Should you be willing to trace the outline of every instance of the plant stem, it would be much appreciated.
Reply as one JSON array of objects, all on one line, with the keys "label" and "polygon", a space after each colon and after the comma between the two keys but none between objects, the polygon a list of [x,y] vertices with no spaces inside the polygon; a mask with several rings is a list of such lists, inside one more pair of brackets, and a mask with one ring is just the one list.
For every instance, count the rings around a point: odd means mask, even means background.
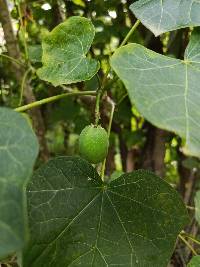
[{"label": "plant stem", "polygon": [[18,106],[21,106],[24,92],[24,86],[27,76],[29,73],[30,72],[32,71],[32,68],[28,68],[28,70],[26,70],[23,76],[21,87],[20,93],[20,97]]},{"label": "plant stem", "polygon": [[185,244],[192,252],[196,257],[198,254],[186,239],[180,234],[177,236],[182,240],[183,244],[184,242]]},{"label": "plant stem", "polygon": [[[109,97],[108,96],[108,101],[111,105],[111,110],[109,122],[108,128],[107,133],[108,131],[108,139],[109,139],[111,131],[112,124],[114,112],[115,110],[115,104],[113,100]],[[101,171],[101,177],[102,181],[104,181],[104,177],[106,162],[106,158],[105,158],[102,164]]]},{"label": "plant stem", "polygon": [[128,93],[125,93],[121,98],[116,104],[117,106],[121,104],[123,101],[128,95]]},{"label": "plant stem", "polygon": [[100,118],[100,101],[102,96],[103,96],[106,83],[107,83],[108,77],[110,70],[110,66],[106,73],[102,81],[101,85],[97,91],[96,101],[95,108],[95,126],[97,126],[99,122]]},{"label": "plant stem", "polygon": [[119,48],[125,45],[129,39],[130,37],[134,32],[139,25],[140,24],[140,20],[137,20],[134,25],[133,25],[131,29],[126,36],[120,45]]},{"label": "plant stem", "polygon": [[[97,125],[99,121],[100,116],[99,113],[99,107],[101,96],[103,92],[105,85],[108,79],[108,75],[110,71],[110,68],[109,68],[106,75],[104,80],[102,83],[102,87],[98,90],[101,92],[97,95],[95,113],[95,125]],[[140,24],[140,20],[137,20],[120,45],[119,48],[126,44],[130,37],[139,25]],[[115,107],[115,104],[111,98],[108,98],[112,108],[111,107],[111,112],[108,129],[108,137],[110,137],[110,135],[112,123]],[[106,159],[105,159],[102,164],[101,173],[101,178],[103,182],[104,180],[104,176],[106,163]]]},{"label": "plant stem", "polygon": [[191,206],[186,206],[187,209],[192,210],[196,210],[196,208]]},{"label": "plant stem", "polygon": [[[102,85],[99,89],[97,94],[95,110],[95,126],[97,126],[99,122],[100,116],[100,107],[99,109],[101,97],[103,95],[105,84],[106,83],[108,79],[108,75],[110,71],[110,68],[109,68],[105,76],[105,78],[102,83]],[[119,47],[119,48],[126,44],[126,43],[130,37],[139,25],[140,24],[140,20],[137,20],[122,42]]]},{"label": "plant stem", "polygon": [[96,91],[73,91],[75,92],[66,93],[50,97],[37,101],[34,102],[17,108],[16,107],[15,111],[22,112],[47,103],[53,102],[58,100],[69,96],[90,95],[96,95]]},{"label": "plant stem", "polygon": [[199,245],[200,245],[200,241],[198,240],[194,237],[184,232],[182,232],[181,234],[183,237],[183,235],[194,242],[195,243]]},{"label": "plant stem", "polygon": [[26,32],[25,28],[23,24],[22,13],[21,14],[20,0],[18,4],[17,2],[17,7],[20,20],[20,25],[22,33],[23,43],[24,44],[25,56],[26,60],[28,60],[28,52],[26,40]]},{"label": "plant stem", "polygon": [[18,60],[14,58],[4,54],[0,54],[1,57],[6,58],[20,65],[24,66],[24,64]]},{"label": "plant stem", "polygon": [[95,124],[94,124],[97,128],[100,118],[100,101],[102,92],[100,88],[97,93],[96,99],[95,110]]}]

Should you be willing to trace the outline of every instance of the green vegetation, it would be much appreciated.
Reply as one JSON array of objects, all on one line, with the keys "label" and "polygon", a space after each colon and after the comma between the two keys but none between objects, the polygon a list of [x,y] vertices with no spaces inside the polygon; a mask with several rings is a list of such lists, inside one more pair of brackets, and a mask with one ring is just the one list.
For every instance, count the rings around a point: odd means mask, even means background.
[{"label": "green vegetation", "polygon": [[102,267],[120,266],[131,267],[199,267],[200,243],[200,122],[200,43],[200,1],[118,0],[0,0],[0,266],[5,267]]}]

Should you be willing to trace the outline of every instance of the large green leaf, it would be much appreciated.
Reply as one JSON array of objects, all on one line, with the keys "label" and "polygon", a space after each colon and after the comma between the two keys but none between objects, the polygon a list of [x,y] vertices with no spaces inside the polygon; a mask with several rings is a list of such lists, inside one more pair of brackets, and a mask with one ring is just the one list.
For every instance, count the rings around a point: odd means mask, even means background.
[{"label": "large green leaf", "polygon": [[166,32],[186,27],[193,26],[200,26],[200,2],[197,0],[139,0],[131,5],[130,8],[136,17],[141,20],[141,22],[157,36],[165,32]]},{"label": "large green leaf", "polygon": [[70,17],[68,20],[60,24],[53,29],[43,40],[42,44],[43,52],[42,58],[43,68],[38,69],[37,73],[40,79],[50,82],[55,86],[63,84],[69,84],[91,79],[95,75],[99,68],[99,64],[96,60],[85,57],[91,45],[94,38],[95,33],[95,29],[90,20],[82,17]]},{"label": "large green leaf", "polygon": [[35,136],[29,124],[24,117],[16,112],[6,108],[0,108],[0,258],[16,251],[19,251],[22,247],[26,238],[26,198],[25,187],[28,179],[31,174],[34,162],[38,152],[38,144]]},{"label": "large green leaf", "polygon": [[200,125],[199,121],[200,111],[200,50],[199,33],[195,32],[192,36],[189,44],[185,52],[185,60],[180,60],[167,57],[156,53],[137,44],[130,44],[117,50],[111,59],[111,65],[125,85],[128,91],[131,101],[136,105],[138,109],[145,118],[157,126],[161,128],[176,132],[178,134],[186,140],[186,152],[192,155],[200,157]]},{"label": "large green leaf", "polygon": [[189,267],[199,267],[200,265],[200,256],[195,256],[191,259],[190,263],[186,266]]},{"label": "large green leaf", "polygon": [[120,266],[165,267],[172,253],[177,235],[188,221],[188,217],[185,207],[176,191],[164,181],[152,173],[143,170],[123,175],[109,185],[103,184],[95,169],[83,159],[76,157],[60,157],[50,161],[36,172],[31,181],[28,188],[28,200],[31,234],[31,239],[24,256],[24,267],[41,267],[94,266],[98,267],[109,266]]}]

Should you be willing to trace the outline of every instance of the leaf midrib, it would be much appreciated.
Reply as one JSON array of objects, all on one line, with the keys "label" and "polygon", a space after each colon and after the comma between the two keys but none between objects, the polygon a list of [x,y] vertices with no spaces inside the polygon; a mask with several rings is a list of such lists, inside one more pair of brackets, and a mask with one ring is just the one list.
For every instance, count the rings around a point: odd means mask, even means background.
[{"label": "leaf midrib", "polygon": [[33,264],[38,261],[39,258],[45,253],[48,248],[49,250],[49,247],[59,239],[65,232],[73,223],[75,221],[80,217],[85,210],[87,210],[87,209],[98,197],[101,193],[101,191],[97,193],[84,207],[84,208],[81,209],[76,215],[64,228],[53,241],[50,242],[39,255],[40,256],[36,256],[36,257],[33,261],[32,259],[32,264]]}]

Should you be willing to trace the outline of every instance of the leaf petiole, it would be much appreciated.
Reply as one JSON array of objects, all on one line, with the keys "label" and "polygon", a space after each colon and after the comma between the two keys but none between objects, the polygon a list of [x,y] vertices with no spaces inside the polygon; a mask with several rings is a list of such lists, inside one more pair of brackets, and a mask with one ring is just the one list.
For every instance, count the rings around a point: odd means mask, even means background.
[{"label": "leaf petiole", "polygon": [[4,58],[8,59],[13,62],[20,65],[25,66],[23,63],[18,60],[14,58],[4,54],[0,54],[1,57]]},{"label": "leaf petiole", "polygon": [[198,254],[195,250],[185,238],[180,234],[178,235],[179,239],[181,239],[182,242],[185,243],[185,244],[191,251],[196,257]]},{"label": "leaf petiole", "polygon": [[119,48],[125,45],[129,39],[131,35],[132,35],[139,25],[140,24],[140,20],[137,20],[128,33],[120,45]]},{"label": "leaf petiole", "polygon": [[181,235],[188,238],[189,239],[195,243],[199,245],[200,245],[200,241],[198,240],[194,237],[188,234],[183,231],[182,233],[181,231]]},{"label": "leaf petiole", "polygon": [[32,67],[31,67],[27,69],[24,74],[22,80],[20,93],[20,97],[18,106],[21,106],[23,98],[24,90],[24,85],[26,81],[26,79],[28,75],[32,70]]},{"label": "leaf petiole", "polygon": [[[108,98],[108,102],[109,102],[111,106],[111,110],[109,122],[108,128],[107,133],[108,131],[108,139],[110,136],[111,130],[113,118],[115,109],[115,104],[113,100],[109,97]],[[101,177],[102,181],[104,181],[104,177],[106,162],[106,158],[105,158],[102,164],[101,171]]]},{"label": "leaf petiole", "polygon": [[37,101],[34,102],[17,108],[14,110],[18,112],[23,112],[25,111],[41,105],[48,103],[53,102],[58,100],[69,96],[90,95],[96,95],[96,91],[75,91],[73,92],[65,93],[50,97]]}]

